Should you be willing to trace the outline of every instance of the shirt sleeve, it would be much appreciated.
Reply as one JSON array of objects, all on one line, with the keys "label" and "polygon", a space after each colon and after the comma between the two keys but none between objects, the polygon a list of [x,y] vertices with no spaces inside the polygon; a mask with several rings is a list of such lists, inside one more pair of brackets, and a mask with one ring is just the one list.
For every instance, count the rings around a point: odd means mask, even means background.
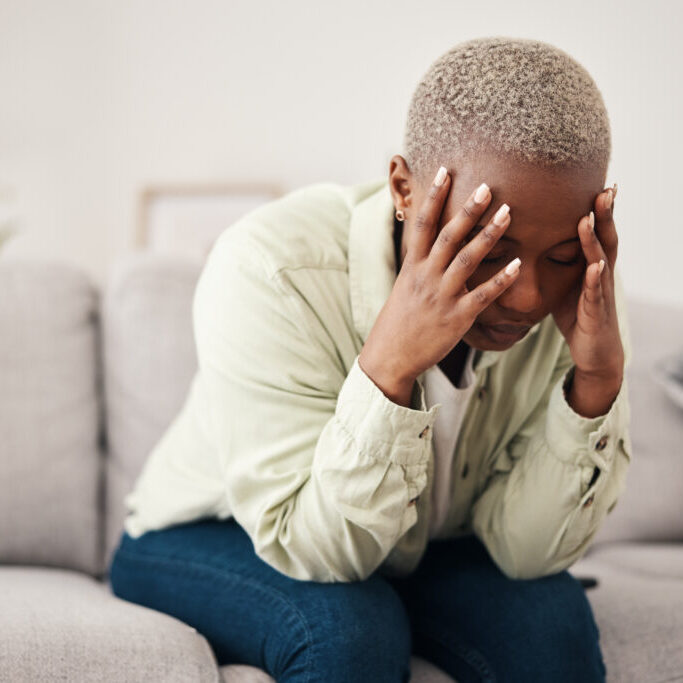
[{"label": "shirt sleeve", "polygon": [[290,578],[325,582],[365,580],[384,560],[402,535],[418,521],[414,500],[426,487],[433,425],[439,403],[427,411],[423,386],[416,381],[410,408],[392,403],[360,368],[357,355],[346,375],[331,333],[297,284],[310,275],[305,268],[286,274],[272,269],[246,239],[226,239],[212,252],[196,288],[193,311],[200,380],[206,393],[212,437],[220,462],[228,503],[233,516],[250,536],[257,556]]},{"label": "shirt sleeve", "polygon": [[[508,577],[518,579],[536,578],[562,571],[570,566],[584,554],[607,514],[613,509],[624,488],[632,451],[629,432],[630,412],[626,371],[619,392],[606,414],[589,419],[576,413],[567,402],[562,388],[575,368],[566,342],[545,393],[537,407],[494,463],[494,473],[471,509],[473,529],[500,568]],[[631,361],[631,344],[621,281],[615,276],[617,311],[626,367]]]}]

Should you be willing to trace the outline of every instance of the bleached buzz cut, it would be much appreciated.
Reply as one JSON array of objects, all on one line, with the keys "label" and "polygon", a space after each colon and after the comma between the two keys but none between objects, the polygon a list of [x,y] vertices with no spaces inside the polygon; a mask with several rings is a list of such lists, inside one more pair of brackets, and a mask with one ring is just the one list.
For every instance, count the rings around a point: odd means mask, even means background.
[{"label": "bleached buzz cut", "polygon": [[571,166],[596,165],[606,171],[611,157],[611,135],[608,115],[601,93],[585,68],[561,49],[538,40],[500,37],[483,37],[459,43],[432,63],[415,90],[410,102],[404,139],[404,156],[411,172],[421,181],[431,177],[441,164],[456,158],[468,158],[482,151],[494,152],[519,161],[545,166]]}]

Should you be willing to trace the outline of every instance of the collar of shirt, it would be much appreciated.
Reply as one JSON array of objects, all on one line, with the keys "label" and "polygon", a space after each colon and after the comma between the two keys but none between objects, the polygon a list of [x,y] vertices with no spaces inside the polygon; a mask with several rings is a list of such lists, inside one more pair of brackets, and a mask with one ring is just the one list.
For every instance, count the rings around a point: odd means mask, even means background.
[{"label": "collar of shirt", "polygon": [[[349,234],[349,284],[353,320],[356,330],[364,343],[381,309],[391,293],[396,277],[396,260],[393,241],[394,215],[395,209],[387,178],[367,184],[369,194],[352,209]],[[477,374],[496,363],[505,351],[477,350],[474,360],[474,369]],[[540,329],[540,321],[520,341],[527,340]]]}]

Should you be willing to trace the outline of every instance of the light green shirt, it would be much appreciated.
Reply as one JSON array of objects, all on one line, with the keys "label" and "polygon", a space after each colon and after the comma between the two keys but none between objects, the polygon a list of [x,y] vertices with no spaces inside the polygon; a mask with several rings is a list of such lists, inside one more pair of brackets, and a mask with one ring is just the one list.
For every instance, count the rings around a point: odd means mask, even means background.
[{"label": "light green shirt", "polygon": [[[417,567],[428,541],[434,456],[432,430],[440,404],[426,406],[423,373],[416,383],[410,408],[392,403],[359,367],[357,357],[396,279],[393,233],[393,204],[386,179],[351,186],[323,183],[306,186],[253,211],[222,232],[209,255],[194,292],[193,317],[198,367],[183,407],[151,453],[134,488],[125,501],[130,512],[124,526],[131,536],[200,518],[235,518],[251,537],[257,556],[291,578],[324,582],[363,580],[376,570],[389,575],[406,575]],[[606,415],[588,419],[572,411],[561,387],[573,365],[568,347],[550,315],[506,351],[477,351],[474,358],[474,393],[466,408],[453,457],[450,506],[440,531],[441,538],[476,533],[503,572],[511,578],[533,578],[564,570],[581,556],[623,490],[631,453],[627,380]],[[615,272],[618,317],[627,365],[631,352],[621,280]],[[464,479],[459,472],[466,461],[470,473]]]}]

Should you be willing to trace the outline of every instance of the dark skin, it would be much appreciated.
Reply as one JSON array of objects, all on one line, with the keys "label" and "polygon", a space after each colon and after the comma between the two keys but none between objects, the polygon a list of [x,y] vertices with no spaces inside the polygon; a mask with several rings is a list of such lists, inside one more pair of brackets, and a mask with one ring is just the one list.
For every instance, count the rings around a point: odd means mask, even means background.
[{"label": "dark skin", "polygon": [[[568,342],[576,367],[575,376],[568,399],[575,411],[590,418],[607,412],[621,385],[623,370],[623,352],[615,314],[613,272],[617,248],[617,237],[612,215],[613,190],[603,190],[606,169],[593,167],[548,169],[482,152],[474,158],[443,162],[447,169],[450,185],[437,228],[439,233],[481,182],[486,182],[491,190],[492,199],[473,230],[458,246],[464,246],[484,227],[503,202],[510,206],[511,224],[465,283],[470,291],[493,276],[513,258],[520,257],[522,264],[515,281],[481,312],[474,323],[439,365],[453,381],[457,382],[469,347],[484,350],[504,350],[514,343],[495,341],[479,325],[514,323],[532,326],[551,314]],[[402,156],[391,158],[389,184],[396,208],[403,210],[406,217],[401,244],[401,265],[405,258],[417,211],[425,201],[433,179],[420,180],[413,176]],[[598,267],[600,260],[606,262],[601,273]],[[593,232],[589,212],[593,212]]]}]

